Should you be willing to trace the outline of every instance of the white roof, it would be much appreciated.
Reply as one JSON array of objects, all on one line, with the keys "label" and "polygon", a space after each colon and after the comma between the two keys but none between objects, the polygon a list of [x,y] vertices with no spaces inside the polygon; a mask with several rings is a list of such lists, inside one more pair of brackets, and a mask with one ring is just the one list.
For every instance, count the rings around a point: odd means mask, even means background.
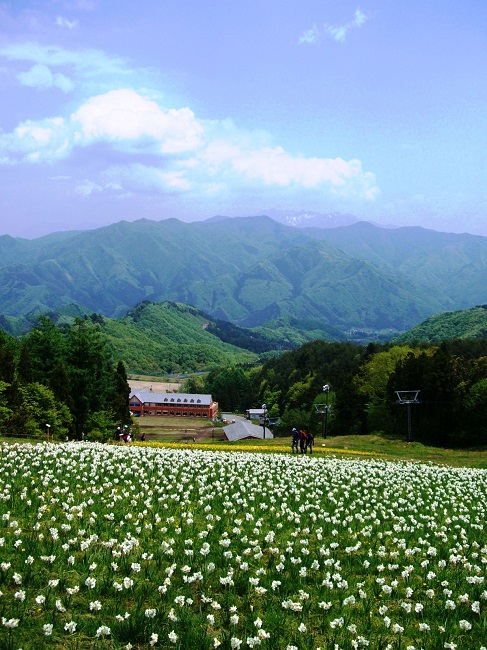
[{"label": "white roof", "polygon": [[135,391],[130,394],[130,399],[135,397],[144,404],[151,403],[166,405],[181,405],[210,406],[214,401],[211,395],[207,394],[190,394],[172,393],[151,391],[150,389],[144,389],[140,391]]},{"label": "white roof", "polygon": [[[263,439],[263,427],[255,425],[246,420],[239,420],[234,423],[223,427],[223,430],[226,436],[229,441],[234,441],[250,437],[253,438],[259,438]],[[266,438],[272,438],[274,437],[271,431],[266,427]]]}]

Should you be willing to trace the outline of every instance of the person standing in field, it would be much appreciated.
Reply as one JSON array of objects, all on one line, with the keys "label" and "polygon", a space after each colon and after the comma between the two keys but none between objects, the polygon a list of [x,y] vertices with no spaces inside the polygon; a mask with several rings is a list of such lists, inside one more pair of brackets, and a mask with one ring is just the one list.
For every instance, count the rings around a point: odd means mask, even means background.
[{"label": "person standing in field", "polygon": [[297,429],[293,427],[292,432],[292,453],[299,453],[299,446],[298,448],[299,440],[299,433]]},{"label": "person standing in field", "polygon": [[306,445],[307,435],[305,431],[300,429],[299,434],[299,438],[300,450],[301,454],[305,454],[306,452]]},{"label": "person standing in field", "polygon": [[306,432],[307,437],[306,440],[306,451],[309,447],[310,454],[312,454],[313,453],[314,437],[312,433],[310,432]]}]

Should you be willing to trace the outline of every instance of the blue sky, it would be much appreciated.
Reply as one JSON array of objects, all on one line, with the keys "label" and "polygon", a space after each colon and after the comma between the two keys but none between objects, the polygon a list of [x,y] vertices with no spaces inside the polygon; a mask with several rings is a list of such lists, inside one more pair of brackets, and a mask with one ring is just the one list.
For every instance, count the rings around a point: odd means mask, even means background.
[{"label": "blue sky", "polygon": [[348,0],[138,0],[0,0],[0,233],[33,238],[53,231],[100,227],[119,220],[178,218],[188,222],[218,215],[241,216],[261,214],[270,209],[340,212],[387,225],[420,225],[438,230],[487,235],[487,6],[486,0],[365,0],[359,4]]}]

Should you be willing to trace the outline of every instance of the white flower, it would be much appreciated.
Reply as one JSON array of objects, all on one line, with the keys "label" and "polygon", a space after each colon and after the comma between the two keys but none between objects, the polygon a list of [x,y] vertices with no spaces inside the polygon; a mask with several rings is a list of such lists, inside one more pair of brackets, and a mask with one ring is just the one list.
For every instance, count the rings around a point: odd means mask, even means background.
[{"label": "white flower", "polygon": [[64,627],[64,630],[69,633],[73,634],[76,631],[77,623],[73,621],[69,621],[71,622],[66,623]]},{"label": "white flower", "polygon": [[461,630],[466,631],[470,631],[472,628],[472,626],[470,622],[466,620],[460,620],[459,622],[459,626]]},{"label": "white flower", "polygon": [[44,624],[43,627],[43,631],[45,636],[51,636],[52,634],[53,629],[53,625],[51,624]]},{"label": "white flower", "polygon": [[55,606],[58,611],[62,613],[66,612],[66,608],[63,605],[61,600],[59,599],[58,598],[55,602]]},{"label": "white flower", "polygon": [[18,627],[19,623],[19,619],[14,619],[12,618],[8,620],[4,618],[2,618],[2,624],[6,627],[12,629]]},{"label": "white flower", "polygon": [[99,638],[104,636],[108,636],[112,633],[111,632],[110,628],[104,625],[98,628],[96,632],[96,638]]},{"label": "white flower", "polygon": [[301,623],[298,627],[298,631],[301,633],[305,633],[307,630],[307,628],[304,623]]},{"label": "white flower", "polygon": [[169,640],[173,643],[176,643],[178,638],[178,637],[174,630],[172,630],[168,635]]}]

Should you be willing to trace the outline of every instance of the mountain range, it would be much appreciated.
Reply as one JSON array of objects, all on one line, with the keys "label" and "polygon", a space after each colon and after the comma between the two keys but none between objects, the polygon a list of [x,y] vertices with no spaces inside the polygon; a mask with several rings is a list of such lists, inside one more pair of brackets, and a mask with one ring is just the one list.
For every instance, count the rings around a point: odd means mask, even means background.
[{"label": "mountain range", "polygon": [[352,223],[315,228],[319,215],[306,214],[299,224],[285,225],[267,216],[230,218],[220,217],[201,222],[185,223],[177,220],[120,222],[91,231],[56,233],[33,240],[0,236],[0,325],[10,324],[13,317],[27,317],[75,304],[81,309],[117,319],[142,301],[172,301],[192,305],[223,321],[282,334],[291,340],[294,332],[301,332],[306,338],[347,339],[355,329],[365,337],[381,334],[390,338],[441,312],[464,309],[487,302],[487,238],[475,235],[443,233],[417,227],[385,228],[344,215]]}]

